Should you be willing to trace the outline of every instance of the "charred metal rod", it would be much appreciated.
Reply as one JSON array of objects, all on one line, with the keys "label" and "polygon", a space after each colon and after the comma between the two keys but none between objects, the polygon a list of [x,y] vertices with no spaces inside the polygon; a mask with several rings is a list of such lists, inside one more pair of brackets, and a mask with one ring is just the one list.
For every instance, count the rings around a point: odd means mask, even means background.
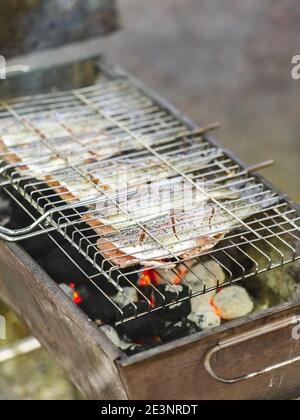
[{"label": "charred metal rod", "polygon": [[214,122],[212,123],[207,125],[199,128],[198,130],[197,128],[197,134],[205,134],[211,131],[213,131],[219,129],[221,127],[221,123],[219,122]]},{"label": "charred metal rod", "polygon": [[247,173],[253,173],[266,169],[275,165],[275,161],[273,160],[268,160],[259,164],[251,166],[247,168]]}]

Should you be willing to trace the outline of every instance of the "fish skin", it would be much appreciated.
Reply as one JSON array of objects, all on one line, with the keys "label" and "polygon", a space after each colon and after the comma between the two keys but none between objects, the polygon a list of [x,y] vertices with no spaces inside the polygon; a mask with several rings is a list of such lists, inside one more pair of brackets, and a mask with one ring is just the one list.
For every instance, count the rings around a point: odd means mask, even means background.
[{"label": "fish skin", "polygon": [[[99,234],[102,234],[102,238],[98,242],[98,246],[105,256],[111,261],[121,266],[126,266],[129,264],[136,264],[141,261],[151,264],[160,265],[168,264],[173,258],[191,259],[210,251],[233,229],[239,225],[238,221],[225,212],[218,209],[212,223],[209,223],[209,209],[213,207],[210,203],[206,203],[205,211],[203,215],[200,219],[196,216],[191,223],[190,215],[185,213],[181,218],[181,226],[179,219],[175,237],[170,216],[166,216],[158,218],[150,223],[145,223],[145,228],[152,234],[158,230],[160,231],[160,235],[154,235],[156,240],[146,235],[143,242],[139,244],[138,237],[138,229],[136,225],[124,228],[120,233],[112,229],[110,233],[103,234],[103,231],[99,230]],[[245,220],[271,206],[278,202],[278,197],[272,193],[266,193],[264,199],[257,203],[253,202],[250,198],[241,198],[238,206],[228,203],[227,204],[228,209],[240,220]],[[198,209],[193,209],[193,216]],[[105,249],[102,247],[105,243]]]},{"label": "fish skin", "polygon": [[[87,198],[95,197],[95,201],[102,193],[91,183],[90,188],[82,188],[80,184],[84,181],[77,178],[78,189],[74,183],[69,189],[68,181],[65,180],[65,173],[70,165],[79,166],[84,174],[92,175],[98,186],[105,186],[105,190],[116,191],[120,186],[120,179],[113,176],[107,176],[103,166],[106,160],[133,147],[132,141],[121,139],[114,140],[105,130],[108,123],[99,117],[89,124],[90,118],[75,120],[68,124],[68,118],[62,125],[62,117],[51,111],[48,115],[41,113],[39,118],[27,116],[30,124],[44,136],[46,144],[40,139],[39,134],[12,118],[0,119],[0,126],[1,140],[5,147],[24,164],[22,175],[48,181],[52,175],[53,182],[61,183],[65,189],[69,190],[73,202],[78,202]],[[203,167],[220,155],[221,151],[215,148],[208,152],[204,150],[197,158],[190,156],[190,151],[198,145],[198,139],[193,144],[189,144],[186,148],[186,153],[177,154],[175,158],[180,169],[184,171],[192,171]],[[114,173],[127,172],[126,182],[133,183],[141,182],[141,175],[148,166],[145,158],[139,160],[134,158],[130,160],[120,156],[119,161],[114,168]],[[143,182],[149,182],[155,178],[160,179],[174,176],[174,170],[164,166],[157,158],[151,169],[143,178]],[[145,141],[150,145],[156,141],[150,138]],[[142,149],[136,145],[136,152]],[[199,148],[202,144],[202,139],[200,139]],[[72,126],[72,132],[67,128]],[[131,170],[135,167],[135,173]]]}]

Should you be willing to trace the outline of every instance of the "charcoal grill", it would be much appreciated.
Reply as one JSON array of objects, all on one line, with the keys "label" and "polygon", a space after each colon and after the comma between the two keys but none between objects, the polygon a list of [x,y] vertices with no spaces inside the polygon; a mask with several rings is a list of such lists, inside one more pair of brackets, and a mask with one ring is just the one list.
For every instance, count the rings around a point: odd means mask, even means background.
[{"label": "charcoal grill", "polygon": [[[127,356],[113,345],[107,338],[65,295],[16,242],[44,234],[55,240],[57,231],[85,258],[97,273],[93,276],[81,268],[89,281],[93,282],[102,294],[100,285],[106,282],[120,289],[118,278],[126,279],[121,267],[103,258],[97,262],[100,256],[94,242],[83,248],[81,238],[85,228],[80,229],[82,213],[74,203],[66,204],[58,194],[59,207],[48,201],[40,187],[26,179],[24,168],[2,168],[2,188],[31,215],[33,224],[17,231],[2,230],[1,234],[5,239],[1,244],[1,295],[17,313],[21,314],[42,344],[67,371],[71,378],[91,399],[226,399],[289,398],[299,394],[299,376],[293,366],[299,359],[297,347],[291,332],[299,312],[299,302],[289,302],[263,312],[227,323],[218,328],[189,336],[133,356]],[[214,154],[216,161],[206,166],[203,173],[209,186],[215,186],[219,180],[227,179],[232,183],[245,182],[259,186],[259,196],[263,201],[264,193],[271,191],[279,200],[242,224],[218,244],[218,248],[208,251],[209,256],[222,263],[222,268],[230,272],[230,283],[252,277],[255,273],[275,268],[299,258],[295,249],[299,236],[299,209],[263,179],[255,175],[229,152],[224,150],[209,136],[170,106],[121,70],[109,66],[101,65],[102,76],[109,79],[107,84],[76,90],[71,93],[38,96],[33,100],[50,103],[57,97],[64,101],[67,95],[91,116],[100,112],[97,104],[91,105],[89,95],[105,87],[129,90],[138,101],[133,104],[145,103],[167,123],[157,126],[158,120],[154,120],[154,130],[137,125],[132,134],[132,121],[101,113],[98,118],[112,131],[124,136],[125,141],[139,146],[137,153],[160,159],[160,148],[166,139],[180,146],[187,137],[194,149]],[[31,135],[41,136],[28,116],[33,99],[26,98],[21,100],[4,100],[0,117],[25,122]],[[239,255],[246,255],[252,259],[257,258],[255,271],[248,272],[239,262]],[[220,252],[225,253],[232,263],[231,270],[221,261]],[[191,175],[179,170],[181,176],[188,176],[194,182],[196,171]],[[115,203],[116,196],[105,196],[105,200]],[[129,270],[140,273],[142,269],[132,266]],[[72,215],[65,215],[65,206],[72,210]],[[245,251],[244,243],[255,252]],[[198,295],[191,290],[188,299]],[[127,104],[122,96],[122,107],[126,108]],[[145,138],[153,140],[153,144],[145,143]],[[240,275],[233,277],[233,273],[240,270]],[[162,309],[149,307],[149,311]],[[200,262],[206,255],[199,255]],[[204,287],[201,293],[209,292]],[[162,152],[162,159],[168,159]],[[253,354],[261,354],[258,359]]]},{"label": "charcoal grill", "polygon": [[[291,203],[263,181],[252,175],[250,169],[244,168],[226,152],[204,135],[210,128],[191,128],[164,109],[140,89],[138,85],[124,76],[109,77],[99,85],[72,91],[0,101],[0,122],[3,134],[1,174],[3,178],[2,186],[12,197],[11,187],[41,215],[32,224],[18,230],[0,228],[0,238],[6,241],[17,242],[54,231],[60,233],[90,264],[96,272],[92,276],[85,272],[86,277],[103,293],[100,282],[107,282],[127,299],[132,308],[132,316],[125,316],[123,310],[106,294],[107,298],[120,314],[120,323],[146,314],[245,279],[294,261],[300,257],[296,250],[299,239],[299,215]],[[180,264],[187,271],[192,271],[187,262],[196,257],[199,264],[208,257],[217,262],[228,275],[228,281],[221,285],[218,277],[214,288],[207,287],[204,279],[198,278],[204,284],[200,291],[194,289],[182,278],[189,291],[186,296],[170,301],[161,295],[162,305],[153,307],[152,302],[131,282],[130,275],[141,275],[146,267],[151,270],[168,269],[176,276],[182,276],[175,267]],[[149,182],[158,183],[163,178],[163,192],[172,190],[174,196],[180,195],[174,206],[180,211],[174,216],[170,215],[174,208],[158,208],[156,203],[146,202]],[[139,298],[148,301],[148,312],[138,313],[136,303],[129,300],[120,281],[136,288]],[[132,253],[114,257],[115,245],[111,242],[117,243],[122,250],[134,246]],[[188,199],[180,193],[185,182],[192,187],[193,193]],[[229,192],[223,192],[224,186],[233,194],[237,191],[239,195],[232,202],[223,198]],[[161,226],[153,221],[162,219],[167,214],[168,226]],[[246,258],[254,264],[249,270],[239,262]],[[112,222],[105,224],[106,232],[100,220],[105,213]],[[194,232],[197,225],[203,225],[203,236]],[[194,241],[205,244],[195,254]],[[17,127],[19,134],[16,144],[11,142]],[[141,238],[147,243],[146,251],[139,245]],[[104,160],[92,159],[104,153],[108,154]],[[125,194],[122,176],[127,176]],[[134,204],[139,198],[142,212]],[[181,239],[178,235],[182,230],[188,233]],[[203,202],[211,202],[209,208],[202,207]],[[150,281],[149,286],[162,295]],[[124,202],[124,195],[134,198]],[[150,253],[154,261],[145,257]],[[127,268],[126,275],[121,268]],[[236,268],[233,274],[232,263]],[[226,227],[229,222],[232,229]]]}]

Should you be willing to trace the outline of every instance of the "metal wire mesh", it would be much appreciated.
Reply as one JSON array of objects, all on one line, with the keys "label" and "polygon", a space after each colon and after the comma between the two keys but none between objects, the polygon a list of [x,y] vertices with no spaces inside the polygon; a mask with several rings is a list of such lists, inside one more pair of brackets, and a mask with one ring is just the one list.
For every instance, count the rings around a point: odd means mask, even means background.
[{"label": "metal wire mesh", "polygon": [[[93,270],[93,275],[79,267],[85,275],[112,304],[119,314],[119,323],[200,295],[299,259],[299,236],[300,218],[293,206],[208,140],[202,128],[192,130],[128,80],[121,78],[87,88],[66,93],[56,93],[0,102],[0,135],[2,187],[18,202],[18,196],[24,198],[40,216],[31,225],[16,231],[0,228],[0,238],[10,241],[18,241],[45,233],[58,232],[83,256]],[[103,291],[102,282],[108,282],[133,310],[128,314],[114,298]],[[126,285],[135,289],[139,299],[147,302],[147,309],[139,314],[136,303],[128,295]],[[174,299],[168,301],[159,288],[159,284],[167,284],[174,292]],[[186,286],[186,293],[182,296],[176,287],[180,283]],[[215,282],[206,282],[208,276]],[[199,265],[203,269],[199,275]]]}]

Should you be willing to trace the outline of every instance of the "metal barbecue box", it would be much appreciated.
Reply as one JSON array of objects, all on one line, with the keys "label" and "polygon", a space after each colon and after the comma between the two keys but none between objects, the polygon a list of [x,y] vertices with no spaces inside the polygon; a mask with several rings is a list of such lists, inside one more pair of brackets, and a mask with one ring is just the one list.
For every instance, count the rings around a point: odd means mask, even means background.
[{"label": "metal barbecue box", "polygon": [[[190,332],[131,353],[111,341],[103,329],[106,323],[122,329],[147,317],[155,316],[206,295],[228,289],[235,284],[247,285],[249,291],[261,275],[273,273],[284,281],[287,272],[299,274],[299,208],[255,172],[262,167],[248,168],[207,134],[214,126],[200,128],[158,96],[120,69],[105,64],[99,59],[91,59],[74,65],[81,75],[87,70],[88,78],[84,81],[76,77],[71,91],[70,79],[64,84],[62,75],[72,73],[72,64],[43,71],[43,76],[36,72],[14,77],[5,84],[1,95],[0,121],[8,130],[1,132],[2,149],[1,188],[3,196],[14,203],[13,221],[19,213],[24,213],[23,225],[9,225],[0,229],[0,288],[1,298],[26,321],[33,334],[64,369],[74,383],[91,399],[199,400],[286,399],[300,396],[300,369],[299,330],[300,300],[295,280],[295,292],[246,316],[224,322],[219,326]],[[143,215],[137,219],[134,214],[145,209],[132,207],[132,198],[139,194],[136,185],[147,185],[153,177],[157,181],[173,180],[172,199],[179,200],[176,192],[183,181],[192,187],[192,203],[184,208],[184,219],[171,209],[168,225],[159,226]],[[53,270],[40,263],[50,240],[54,249],[60,249],[101,297],[104,309],[102,319],[93,319],[82,304],[84,293],[80,287],[72,292],[76,280],[71,275],[67,288],[58,287],[63,280],[49,275]],[[129,179],[130,188],[110,191],[108,186],[115,185],[114,168],[125,168],[132,157],[139,157],[133,170],[136,177]],[[83,116],[99,136],[101,150],[95,149],[83,142],[77,152],[74,140],[80,138],[91,141],[86,125],[80,123]],[[195,276],[191,260],[202,266],[208,276],[201,276],[202,287],[193,288],[184,276]],[[55,91],[44,85],[36,86],[36,80],[47,80],[46,71],[56,75]],[[200,219],[192,213],[196,191],[196,201],[203,204],[202,211],[208,216]],[[79,159],[88,152],[86,164],[97,169],[86,175]],[[105,155],[100,173],[105,177],[99,183],[97,152]],[[96,198],[85,183],[81,192],[78,188],[82,178],[97,190]],[[140,308],[128,289],[142,297],[144,305]],[[175,291],[171,300],[163,288],[166,284]],[[24,98],[14,99],[16,85],[19,95],[24,84]],[[20,132],[18,147],[13,148],[13,137]],[[148,206],[160,220],[155,203]],[[45,115],[54,119],[56,126],[46,123]],[[198,240],[196,252],[191,229]],[[196,231],[203,222],[207,231]],[[216,269],[216,265],[224,272],[224,280]],[[121,156],[116,156],[115,148],[123,150]],[[213,276],[216,282],[212,285],[207,280]],[[46,145],[50,152],[44,159]],[[215,262],[213,266],[207,264],[208,259]],[[69,140],[71,147],[63,147]],[[116,297],[123,297],[123,305]],[[128,201],[125,209],[124,194]]]}]

